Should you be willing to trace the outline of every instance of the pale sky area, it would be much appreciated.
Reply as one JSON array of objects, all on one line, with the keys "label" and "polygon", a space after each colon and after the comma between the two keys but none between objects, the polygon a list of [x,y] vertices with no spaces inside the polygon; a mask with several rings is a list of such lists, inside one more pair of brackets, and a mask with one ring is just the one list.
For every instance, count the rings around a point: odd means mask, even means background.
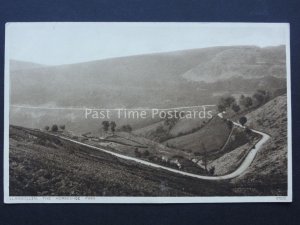
[{"label": "pale sky area", "polygon": [[68,64],[110,58],[133,55],[181,50],[217,46],[244,45],[255,45],[260,47],[281,45],[287,43],[288,24],[261,24],[241,23],[233,24],[228,23],[224,24],[204,23],[10,23],[6,25],[6,42],[7,46],[6,56],[10,59],[20,60],[48,65],[53,65]]}]

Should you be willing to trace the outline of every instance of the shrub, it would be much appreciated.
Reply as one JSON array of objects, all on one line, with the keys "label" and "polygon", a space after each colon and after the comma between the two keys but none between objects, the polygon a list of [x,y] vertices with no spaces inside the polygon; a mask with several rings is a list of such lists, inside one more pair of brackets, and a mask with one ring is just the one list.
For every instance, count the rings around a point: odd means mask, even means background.
[{"label": "shrub", "polygon": [[52,133],[53,132],[57,132],[58,131],[58,127],[55,123],[51,128]]},{"label": "shrub", "polygon": [[243,95],[242,94],[239,100],[240,105],[241,105],[248,109],[250,107],[253,105],[253,101],[251,97],[248,96],[246,97]]},{"label": "shrub", "polygon": [[215,166],[212,166],[209,170],[209,174],[212,175],[214,175],[215,171]]},{"label": "shrub", "polygon": [[138,147],[137,149],[136,147],[134,152],[136,157],[141,157],[141,152],[139,152]]},{"label": "shrub", "polygon": [[113,134],[114,134],[116,126],[116,125],[115,121],[111,121],[110,124],[111,130]]},{"label": "shrub", "polygon": [[268,91],[264,90],[257,90],[255,94],[254,92],[253,98],[257,101],[258,105],[261,105],[265,103],[270,99],[270,95]]},{"label": "shrub", "polygon": [[226,109],[227,108],[228,108],[235,104],[236,100],[233,96],[228,96],[226,97],[222,97],[219,99],[218,106],[218,111],[221,112],[225,111]]},{"label": "shrub", "polygon": [[104,132],[107,132],[109,128],[110,124],[109,121],[103,121],[102,124]]},{"label": "shrub", "polygon": [[239,119],[239,122],[243,127],[245,123],[246,125],[247,119],[246,117],[242,117]]},{"label": "shrub", "polygon": [[150,153],[147,149],[144,153],[144,156],[147,157],[151,154]]},{"label": "shrub", "polygon": [[201,156],[201,153],[199,152],[194,152],[194,155],[197,156]]},{"label": "shrub", "polygon": [[231,108],[232,108],[232,110],[236,113],[240,111],[240,106],[236,104],[233,104]]},{"label": "shrub", "polygon": [[252,130],[247,127],[246,129],[245,127],[245,133],[248,135],[252,134]]},{"label": "shrub", "polygon": [[132,130],[132,128],[128,123],[127,125],[123,125],[120,130],[120,131],[129,132],[129,134]]},{"label": "shrub", "polygon": [[233,128],[233,122],[229,120],[228,119],[226,123],[228,127],[230,130]]}]

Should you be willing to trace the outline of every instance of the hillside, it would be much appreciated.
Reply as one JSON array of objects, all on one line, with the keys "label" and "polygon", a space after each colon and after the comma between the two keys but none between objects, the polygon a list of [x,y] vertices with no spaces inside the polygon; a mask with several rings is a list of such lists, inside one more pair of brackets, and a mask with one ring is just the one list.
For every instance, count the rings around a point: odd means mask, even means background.
[{"label": "hillside", "polygon": [[[153,108],[163,108],[210,104],[217,103],[219,96],[225,94],[251,94],[258,88],[262,87],[271,91],[279,90],[285,87],[285,52],[283,46],[264,48],[252,46],[229,46],[227,47],[216,47],[154,54],[123,57],[68,65],[50,66],[30,65],[26,62],[21,70],[21,62],[12,61],[10,69],[10,100],[12,105],[21,105],[29,108],[22,109],[11,107],[10,112],[10,123],[16,125],[42,128],[46,125],[57,123],[68,123],[74,132],[98,131],[100,122],[87,121],[83,118],[84,113],[65,109],[55,110],[49,110],[44,108],[86,107],[93,108],[134,108],[138,107]],[[152,123],[144,120],[131,125],[137,128],[141,128]],[[118,121],[119,124],[125,124],[131,121]],[[175,135],[182,131],[173,130]],[[45,109],[37,109],[31,108],[33,106]],[[191,74],[198,79],[191,78]]]},{"label": "hillside", "polygon": [[214,151],[222,147],[227,139],[231,130],[230,130],[225,122],[219,117],[215,116],[202,128],[199,130],[190,134],[185,135],[170,139],[165,142],[166,145],[175,148],[193,152],[203,153],[202,144],[206,149],[208,151]]},{"label": "hillside", "polygon": [[[86,106],[95,107],[100,105],[120,107],[145,106],[151,107],[168,106],[170,101],[179,100],[183,103],[192,99],[196,91],[201,94],[201,86],[194,85],[184,78],[186,73],[204,65],[208,68],[201,72],[195,72],[201,81],[206,81],[204,77],[209,77],[211,82],[229,79],[236,76],[247,78],[261,78],[271,76],[285,78],[285,52],[283,46],[271,48],[276,50],[275,59],[268,48],[263,48],[242,46],[238,47],[218,47],[163,53],[116,58],[75,64],[17,70],[13,67],[16,63],[11,62],[11,98],[13,104],[37,105],[53,103],[59,106]],[[223,72],[215,68],[222,68],[228,72]],[[184,94],[189,94],[189,98],[184,98]],[[145,97],[142,103],[140,97]],[[83,102],[83,99],[88,99],[88,102]]]},{"label": "hillside", "polygon": [[10,70],[13,71],[24,70],[38,68],[45,67],[44,65],[35,63],[22,61],[18,60],[10,60],[9,67],[10,65]]},{"label": "hillside", "polygon": [[10,127],[10,161],[9,165],[10,183],[10,196],[121,196],[192,196],[233,195],[228,182],[212,182],[195,179],[149,167],[111,156],[111,155],[86,147],[81,146],[46,134],[38,131],[29,130],[19,127]]},{"label": "hillside", "polygon": [[[109,107],[118,107],[123,106],[128,108],[136,105],[143,106],[159,106],[168,103],[163,101],[167,101],[175,94],[174,98],[184,94],[188,94],[188,90],[180,88],[181,84],[188,85],[183,78],[179,77],[186,71],[195,66],[201,61],[208,61],[214,55],[222,50],[222,48],[210,48],[175,52],[144,55],[116,58],[75,64],[38,68],[11,72],[12,99],[12,103],[17,104],[24,104],[37,105],[52,102],[59,106],[85,106],[95,107],[102,105]],[[174,93],[174,88],[178,88],[181,93],[181,95]],[[161,97],[161,101],[154,105],[154,101]],[[141,102],[140,97],[145,97],[143,100],[146,103]],[[39,93],[41,97],[36,96],[34,93]],[[88,102],[83,102],[84,99],[88,99]],[[26,92],[27,96],[22,95]],[[172,90],[168,89],[173,86]],[[152,96],[151,99],[146,97]]]},{"label": "hillside", "polygon": [[[254,162],[246,172],[244,176],[233,180],[232,182],[241,184],[244,187],[239,191],[243,192],[253,192],[253,189],[259,192],[265,192],[269,195],[278,194],[286,195],[287,181],[287,95],[282,95],[270,101],[258,109],[246,115],[249,126],[261,131],[268,133],[271,137],[269,141],[265,145],[258,153]],[[259,184],[259,189],[254,187]]]},{"label": "hillside", "polygon": [[201,63],[195,67],[183,74],[185,78],[197,81],[215,82],[217,78],[218,79],[226,79],[237,76],[241,76],[248,79],[253,78],[268,76],[273,76],[277,77],[284,78],[286,73],[285,70],[285,46],[281,46],[277,47],[271,47],[262,49],[258,47],[242,47],[230,48],[218,53],[208,62]]},{"label": "hillside", "polygon": [[142,127],[138,129],[134,130],[134,133],[140,136],[146,137],[146,138],[160,142],[164,142],[165,140],[174,138],[180,136],[192,133],[198,130],[205,125],[205,124],[208,120],[209,119],[196,118],[190,119],[186,118],[182,118],[175,122],[175,124],[171,126],[171,125],[166,124],[165,120],[157,121],[159,122],[154,122],[151,124],[147,126]]}]

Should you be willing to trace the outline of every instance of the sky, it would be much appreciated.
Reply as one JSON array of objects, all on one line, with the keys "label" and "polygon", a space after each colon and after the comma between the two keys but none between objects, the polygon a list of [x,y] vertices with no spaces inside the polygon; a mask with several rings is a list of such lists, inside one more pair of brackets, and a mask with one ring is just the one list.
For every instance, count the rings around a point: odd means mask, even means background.
[{"label": "sky", "polygon": [[6,58],[37,63],[47,65],[55,65],[68,64],[125,56],[190,49],[218,46],[243,45],[255,45],[260,47],[281,45],[287,43],[288,24],[268,24],[264,23],[258,24],[246,23],[152,23],[6,23]]}]

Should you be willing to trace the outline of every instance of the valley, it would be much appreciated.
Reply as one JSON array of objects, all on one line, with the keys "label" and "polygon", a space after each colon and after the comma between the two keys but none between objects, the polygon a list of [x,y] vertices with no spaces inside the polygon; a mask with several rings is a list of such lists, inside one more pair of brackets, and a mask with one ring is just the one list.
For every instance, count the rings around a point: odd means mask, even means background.
[{"label": "valley", "polygon": [[287,190],[287,105],[284,45],[262,48],[254,46],[228,46],[116,58],[68,65],[50,66],[24,62],[11,61],[11,94],[9,139],[10,143],[10,193],[15,196],[87,196],[244,196],[285,195]]}]

